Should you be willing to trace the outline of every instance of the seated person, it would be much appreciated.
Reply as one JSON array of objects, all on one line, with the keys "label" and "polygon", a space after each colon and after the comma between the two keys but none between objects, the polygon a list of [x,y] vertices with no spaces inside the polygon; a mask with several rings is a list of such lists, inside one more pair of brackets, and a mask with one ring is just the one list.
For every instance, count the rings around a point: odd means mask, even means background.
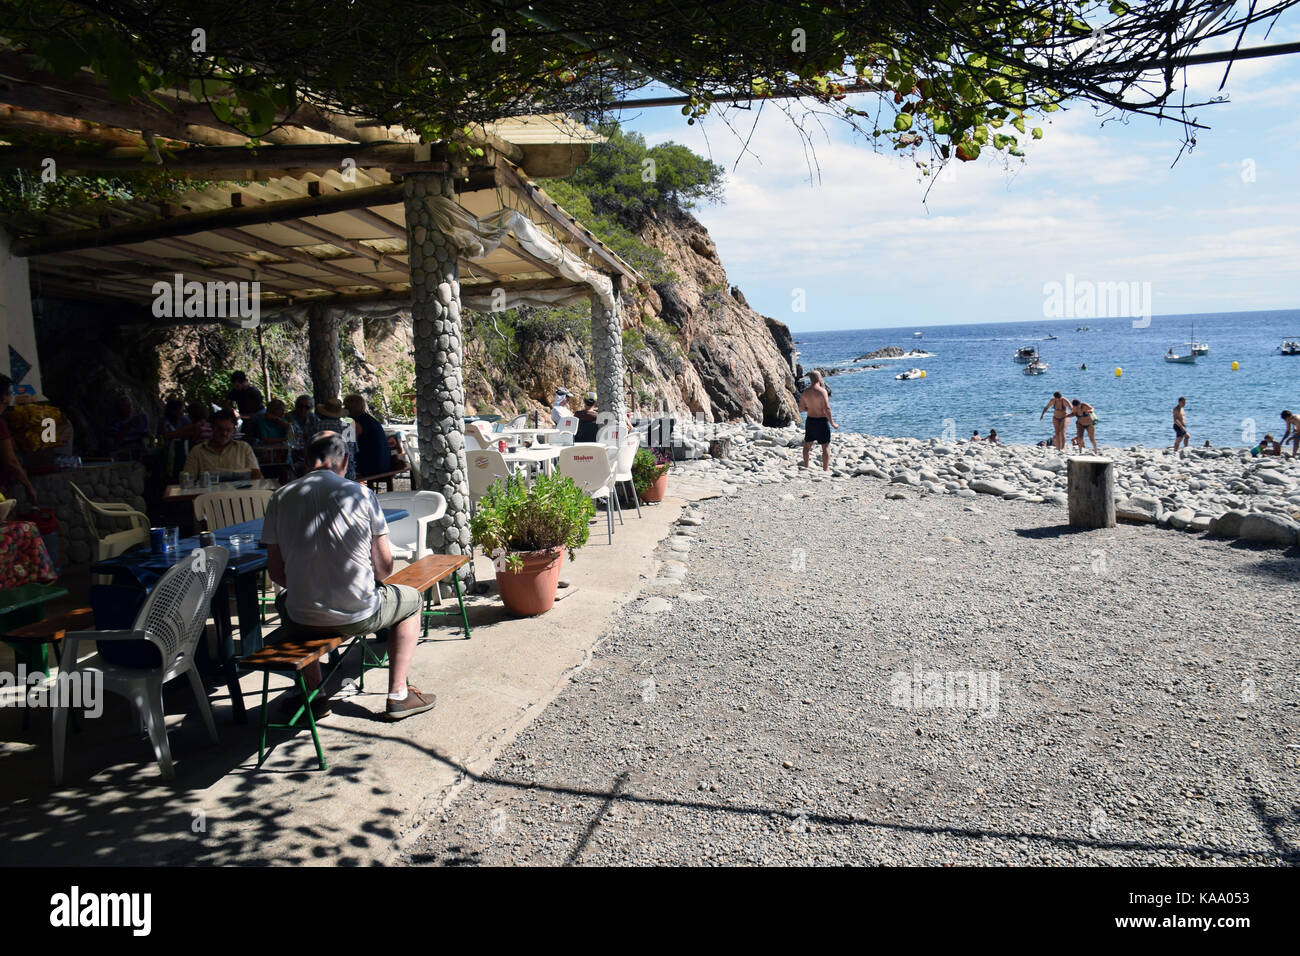
[{"label": "seated person", "polygon": [[969,440],[972,442],[978,442],[983,440],[980,435],[979,431],[974,429],[972,437]]},{"label": "seated person", "polygon": [[147,415],[143,412],[136,412],[131,398],[125,394],[120,394],[116,399],[113,419],[108,429],[112,453],[138,457],[144,450],[146,437],[151,433]]},{"label": "seated person", "polygon": [[330,398],[319,403],[316,408],[317,423],[321,431],[333,431],[339,434],[344,440],[347,452],[347,466],[346,477],[351,480],[358,480],[357,466],[358,448],[355,438],[355,425],[347,417],[347,409],[338,398]]},{"label": "seated person", "polygon": [[[387,524],[377,499],[364,485],[346,479],[347,449],[337,432],[322,432],[311,440],[306,450],[307,474],[274,494],[267,506],[261,540],[268,546],[268,569],[271,579],[285,588],[275,600],[287,636],[364,635],[388,629],[389,689],[386,708],[388,718],[396,721],[434,708],[437,697],[408,686],[406,679],[419,637],[422,596],[410,587],[380,583],[394,571]],[[308,688],[319,687],[323,676],[318,662],[303,672]],[[329,705],[314,703],[314,712],[324,717]]]},{"label": "seated person", "polygon": [[163,417],[159,424],[159,436],[165,439],[187,438],[188,434],[184,431],[191,423],[191,419],[185,412],[184,403],[179,399],[173,399],[166,400]]},{"label": "seated person", "polygon": [[193,446],[182,469],[182,473],[198,478],[205,472],[248,472],[252,478],[261,478],[262,474],[252,448],[246,442],[234,440],[235,422],[233,413],[229,410],[224,410],[212,416],[212,434],[209,440]]},{"label": "seated person", "polygon": [[996,430],[990,429],[986,438],[985,441],[989,443],[996,444],[1000,443]]},{"label": "seated person", "polygon": [[579,422],[575,436],[575,442],[596,442],[598,434],[598,423],[597,396],[595,392],[587,392],[583,409],[576,412],[575,416]]},{"label": "seated person", "polygon": [[355,424],[357,451],[357,474],[362,477],[385,473],[392,469],[389,443],[382,424],[367,412],[367,406],[364,397],[358,394],[350,394],[344,400],[345,408]]},{"label": "seated person", "polygon": [[1257,446],[1251,450],[1252,456],[1264,455],[1265,456],[1276,456],[1280,457],[1282,453],[1282,445],[1271,433],[1267,433]]},{"label": "seated person", "polygon": [[[287,447],[291,437],[291,427],[285,416],[286,408],[284,402],[274,398],[267,406],[264,414],[256,419],[256,437],[259,445]],[[251,420],[248,427],[252,427],[253,422]]]}]

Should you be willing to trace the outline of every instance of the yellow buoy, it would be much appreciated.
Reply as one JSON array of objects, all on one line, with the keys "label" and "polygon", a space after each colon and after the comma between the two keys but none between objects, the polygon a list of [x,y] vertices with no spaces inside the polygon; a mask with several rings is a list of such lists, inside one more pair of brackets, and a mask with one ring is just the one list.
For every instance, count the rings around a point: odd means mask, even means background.
[{"label": "yellow buoy", "polygon": [[1116,378],[1122,377],[1123,371],[1121,367],[1116,367],[1114,373]]},{"label": "yellow buoy", "polygon": [[1233,371],[1239,370],[1239,365],[1237,361],[1232,361],[1231,367]]},{"label": "yellow buoy", "polygon": [[926,371],[925,370],[921,370],[921,378],[925,379],[926,375]]}]

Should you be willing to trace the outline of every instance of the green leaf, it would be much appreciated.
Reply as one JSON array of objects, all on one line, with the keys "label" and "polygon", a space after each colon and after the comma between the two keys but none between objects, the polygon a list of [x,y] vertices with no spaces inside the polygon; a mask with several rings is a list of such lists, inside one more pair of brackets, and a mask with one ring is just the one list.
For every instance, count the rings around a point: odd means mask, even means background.
[{"label": "green leaf", "polygon": [[1043,135],[1043,131],[1041,127],[1034,127],[1031,131],[1032,138],[1036,140],[1042,139]]},{"label": "green leaf", "polygon": [[900,132],[910,130],[913,124],[913,119],[911,115],[907,113],[899,113],[896,117],[894,123],[894,129]]}]

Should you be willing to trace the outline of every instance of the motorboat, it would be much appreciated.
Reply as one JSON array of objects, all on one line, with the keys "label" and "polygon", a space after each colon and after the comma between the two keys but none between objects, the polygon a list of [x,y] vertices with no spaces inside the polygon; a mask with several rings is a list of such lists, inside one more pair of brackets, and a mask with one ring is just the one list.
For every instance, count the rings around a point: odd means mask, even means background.
[{"label": "motorboat", "polygon": [[1049,333],[1044,340],[1047,341],[1057,340],[1058,336],[1054,334]]},{"label": "motorboat", "polygon": [[1196,356],[1192,354],[1182,355],[1176,355],[1172,347],[1164,357],[1164,361],[1168,363],[1183,364],[1195,364],[1196,360]]},{"label": "motorboat", "polygon": [[1045,373],[1049,369],[1049,364],[1040,359],[1036,359],[1023,369],[1023,374],[1028,375],[1040,375]]},{"label": "motorboat", "polygon": [[1199,356],[1209,355],[1210,346],[1203,342],[1190,341],[1183,344],[1189,347],[1192,355]]},{"label": "motorboat", "polygon": [[923,333],[921,331],[917,331],[913,333],[913,337],[917,337],[918,338],[923,336]]},{"label": "motorboat", "polygon": [[1075,332],[1084,332],[1091,331],[1090,327],[1084,326],[1076,327]]},{"label": "motorboat", "polygon": [[912,368],[895,376],[895,380],[908,380],[924,378],[926,373],[922,370],[917,368]]},{"label": "motorboat", "polygon": [[1277,350],[1280,354],[1286,356],[1295,356],[1300,355],[1300,337],[1288,337]]},{"label": "motorboat", "polygon": [[1028,364],[1039,359],[1039,354],[1036,346],[1030,345],[1021,347],[1017,350],[1014,356],[1015,361],[1022,364]]}]

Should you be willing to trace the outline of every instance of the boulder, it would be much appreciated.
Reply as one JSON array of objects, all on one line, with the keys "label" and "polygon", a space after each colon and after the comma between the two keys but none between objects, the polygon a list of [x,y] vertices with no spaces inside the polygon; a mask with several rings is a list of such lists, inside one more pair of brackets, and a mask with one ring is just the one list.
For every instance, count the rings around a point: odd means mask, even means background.
[{"label": "boulder", "polygon": [[1209,523],[1207,533],[1212,536],[1234,538],[1239,537],[1242,523],[1246,516],[1246,512],[1238,510],[1231,510],[1212,519]]},{"label": "boulder", "polygon": [[1242,520],[1239,537],[1243,540],[1287,546],[1295,545],[1300,534],[1300,524],[1279,515],[1259,513],[1250,513]]},{"label": "boulder", "polygon": [[984,494],[989,494],[1001,496],[1017,494],[1017,489],[1007,482],[995,479],[978,478],[970,482],[970,487],[973,491]]},{"label": "boulder", "polygon": [[1195,516],[1195,511],[1190,508],[1181,508],[1169,515],[1169,524],[1176,529],[1183,530],[1187,529],[1191,524]]},{"label": "boulder", "polygon": [[1147,495],[1134,495],[1116,504],[1116,516],[1118,520],[1140,523],[1157,523],[1163,514],[1163,507],[1158,499]]}]

